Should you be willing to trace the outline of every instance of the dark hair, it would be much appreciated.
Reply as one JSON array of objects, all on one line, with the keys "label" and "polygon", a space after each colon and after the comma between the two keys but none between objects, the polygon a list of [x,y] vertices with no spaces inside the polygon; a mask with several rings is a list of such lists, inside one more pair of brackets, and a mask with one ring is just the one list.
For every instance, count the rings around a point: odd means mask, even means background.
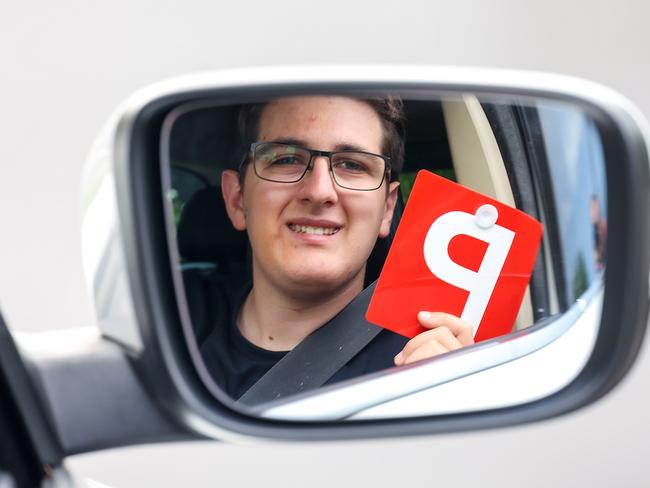
[{"label": "dark hair", "polygon": [[[403,166],[404,156],[405,121],[402,99],[396,96],[391,96],[384,98],[357,99],[370,105],[380,118],[384,135],[382,150],[382,154],[391,158],[391,180],[397,180]],[[237,164],[245,158],[251,143],[257,141],[261,116],[264,109],[269,102],[241,105],[238,116],[238,128],[240,141]]]}]

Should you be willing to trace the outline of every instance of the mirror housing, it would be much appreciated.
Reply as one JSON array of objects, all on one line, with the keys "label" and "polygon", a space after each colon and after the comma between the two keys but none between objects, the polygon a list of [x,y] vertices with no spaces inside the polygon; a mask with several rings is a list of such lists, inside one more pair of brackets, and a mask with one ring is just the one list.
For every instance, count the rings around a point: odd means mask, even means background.
[{"label": "mirror housing", "polygon": [[[190,432],[209,437],[256,436],[290,439],[324,439],[373,437],[444,432],[504,426],[545,419],[577,409],[600,398],[620,381],[635,359],[645,331],[648,309],[648,273],[650,258],[648,127],[639,112],[619,95],[599,85],[568,77],[509,71],[414,67],[348,67],[344,70],[333,67],[296,67],[200,74],[164,82],[137,93],[116,111],[91,152],[84,185],[84,260],[102,333],[123,347],[157,405]],[[609,235],[600,324],[591,323],[598,335],[585,366],[569,384],[542,399],[498,409],[389,420],[335,422],[282,420],[282,416],[257,418],[234,408],[234,403],[208,388],[192,357],[198,353],[181,325],[184,318],[171,270],[164,203],[161,193],[161,130],[166,116],[179,105],[210,99],[220,103],[237,103],[261,97],[308,93],[377,94],[389,91],[423,99],[432,95],[474,93],[478,95],[568,102],[582,109],[595,123],[601,138],[606,162]]]}]

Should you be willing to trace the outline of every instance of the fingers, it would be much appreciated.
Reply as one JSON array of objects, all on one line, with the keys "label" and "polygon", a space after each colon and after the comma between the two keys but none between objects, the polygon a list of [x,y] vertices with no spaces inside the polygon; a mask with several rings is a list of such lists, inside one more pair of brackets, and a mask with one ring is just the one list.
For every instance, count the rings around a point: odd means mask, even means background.
[{"label": "fingers", "polygon": [[423,312],[418,313],[418,320],[422,326],[431,329],[420,334],[409,341],[404,348],[394,359],[395,365],[399,366],[408,364],[461,348],[474,343],[472,326],[459,318],[447,313],[437,312]]},{"label": "fingers", "polygon": [[443,346],[448,350],[454,350],[463,346],[461,342],[454,336],[448,328],[444,327],[441,327],[436,329],[424,332],[411,339],[406,345],[403,350],[407,355],[412,353],[416,349],[429,342],[436,342]]},{"label": "fingers", "polygon": [[463,345],[452,333],[449,329],[443,326],[420,334],[409,341],[400,353],[396,356],[394,361],[396,365],[404,365],[416,361],[461,348]]},{"label": "fingers", "polygon": [[423,327],[434,329],[440,327],[447,327],[457,339],[464,345],[469,345],[474,343],[473,334],[473,327],[468,323],[453,315],[442,312],[432,312],[422,311],[418,313],[418,320]]},{"label": "fingers", "polygon": [[430,342],[432,343],[427,343],[418,348],[414,351],[407,357],[403,361],[400,365],[405,365],[442,354],[448,352],[446,348],[438,343],[434,342]]}]

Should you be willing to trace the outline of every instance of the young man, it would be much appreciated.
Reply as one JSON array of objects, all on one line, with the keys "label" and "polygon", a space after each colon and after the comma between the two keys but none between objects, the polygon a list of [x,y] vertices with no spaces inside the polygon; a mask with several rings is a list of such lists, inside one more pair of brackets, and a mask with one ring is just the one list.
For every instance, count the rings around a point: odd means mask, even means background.
[{"label": "young man", "polygon": [[[343,309],[363,288],[367,260],[377,239],[388,236],[399,184],[390,180],[392,160],[399,167],[403,153],[401,102],[393,100],[364,100],[335,96],[308,96],[277,99],[249,110],[244,118],[244,137],[249,139],[251,150],[238,171],[223,171],[222,190],[228,214],[235,229],[247,231],[252,250],[252,283],[230,294],[219,324],[201,345],[206,364],[216,381],[234,398],[238,398],[290,350]],[[330,379],[331,383],[397,365],[404,365],[473,343],[471,326],[448,314],[421,312],[417,319],[430,330],[410,340],[385,329]]]}]

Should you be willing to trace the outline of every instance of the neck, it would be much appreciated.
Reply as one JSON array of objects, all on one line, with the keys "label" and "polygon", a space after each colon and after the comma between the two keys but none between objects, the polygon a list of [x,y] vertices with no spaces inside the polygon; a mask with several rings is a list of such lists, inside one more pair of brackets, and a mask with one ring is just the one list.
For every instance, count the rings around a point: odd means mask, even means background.
[{"label": "neck", "polygon": [[237,319],[238,328],[246,339],[257,346],[267,350],[282,351],[291,350],[306,337],[331,319],[363,289],[365,270],[337,289],[312,295],[302,295],[281,290],[254,273],[253,288],[246,299]]}]

